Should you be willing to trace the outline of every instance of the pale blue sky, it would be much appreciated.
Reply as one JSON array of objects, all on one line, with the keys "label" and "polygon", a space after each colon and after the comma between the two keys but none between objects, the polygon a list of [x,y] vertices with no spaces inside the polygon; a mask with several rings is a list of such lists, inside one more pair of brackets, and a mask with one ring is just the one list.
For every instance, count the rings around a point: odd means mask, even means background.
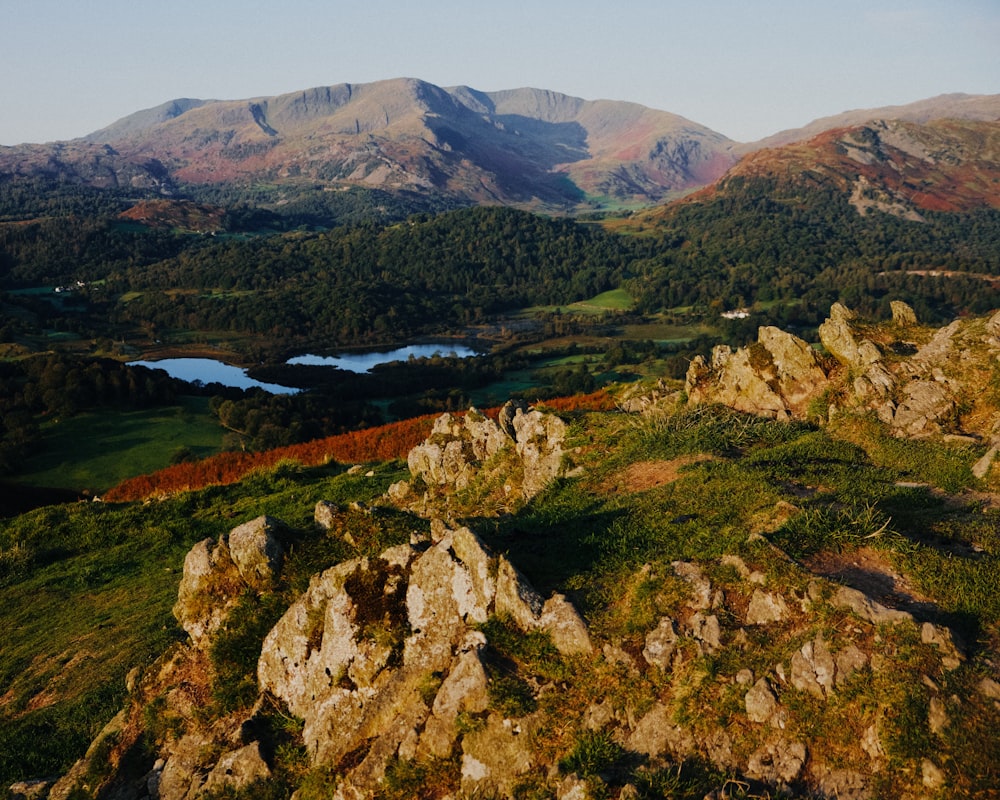
[{"label": "pale blue sky", "polygon": [[616,3],[588,0],[455,0],[328,2],[313,0],[0,0],[0,144],[47,141],[84,135],[130,113],[180,97],[239,99],[345,82],[359,83],[394,77],[416,77],[444,86],[463,84],[485,91],[531,86],[591,99],[628,100],[682,115],[739,141],[749,141],[844,110],[905,103],[948,92],[1000,94],[1000,0],[698,0],[622,0]]}]

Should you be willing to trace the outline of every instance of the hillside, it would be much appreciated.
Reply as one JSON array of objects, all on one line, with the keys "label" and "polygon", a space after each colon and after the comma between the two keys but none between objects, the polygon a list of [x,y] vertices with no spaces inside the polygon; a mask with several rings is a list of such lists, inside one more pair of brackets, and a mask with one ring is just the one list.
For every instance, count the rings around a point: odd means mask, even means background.
[{"label": "hillside", "polygon": [[738,148],[740,152],[774,147],[810,139],[827,130],[855,127],[878,120],[895,120],[924,124],[935,120],[948,119],[989,122],[996,122],[1000,117],[1000,95],[973,95],[954,93],[933,97],[907,104],[865,109],[856,109],[820,118],[800,128],[785,130],[753,143],[742,145]]},{"label": "hillside", "polygon": [[249,185],[266,183],[278,188],[270,203],[297,194],[357,186],[438,196],[462,204],[496,203],[567,210],[595,201],[651,203],[712,180],[734,161],[728,139],[681,117],[623,102],[581,100],[549,91],[526,89],[489,93],[465,87],[446,89],[418,80],[400,79],[367,84],[341,84],[277,96],[235,101],[178,100],[135,114],[75,142],[0,148],[0,173],[24,177],[38,176],[96,186],[197,192],[199,187],[230,186],[238,197]]},{"label": "hillside", "polygon": [[926,315],[952,316],[967,310],[983,312],[997,305],[996,287],[1000,278],[1000,182],[1000,122],[941,120],[923,124],[887,120],[852,128],[826,131],[810,140],[748,154],[714,184],[675,202],[606,223],[609,229],[651,237],[670,245],[661,258],[648,261],[627,286],[651,308],[716,304],[722,310],[779,305],[799,315],[797,321],[816,324],[834,299],[887,316],[889,298],[905,298]]},{"label": "hillside", "polygon": [[[968,319],[934,330],[897,302],[893,321],[875,326],[836,306],[821,332],[825,355],[777,329],[762,329],[758,343],[738,351],[722,348],[689,372],[685,390],[665,382],[619,386],[615,411],[545,413],[512,403],[493,421],[475,412],[439,418],[429,438],[401,462],[307,468],[287,461],[233,485],[183,492],[148,503],[91,504],[45,509],[1,524],[4,626],[15,636],[3,652],[2,771],[4,781],[67,773],[62,781],[33,788],[50,797],[244,797],[439,798],[464,793],[508,798],[769,796],[867,798],[993,797],[1000,765],[997,450],[999,317]],[[85,759],[65,773],[98,733]]]}]

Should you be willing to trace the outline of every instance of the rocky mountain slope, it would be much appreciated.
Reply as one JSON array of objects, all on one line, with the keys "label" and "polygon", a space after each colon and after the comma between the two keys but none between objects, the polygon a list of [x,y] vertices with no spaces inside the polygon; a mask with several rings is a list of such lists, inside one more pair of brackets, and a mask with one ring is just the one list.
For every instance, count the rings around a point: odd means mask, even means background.
[{"label": "rocky mountain slope", "polygon": [[534,88],[487,93],[466,87],[446,89],[418,80],[402,79],[366,84],[341,84],[278,96],[236,101],[178,100],[132,115],[83,139],[64,143],[0,148],[0,172],[16,175],[39,175],[101,186],[156,188],[169,193],[179,186],[272,183],[292,189],[333,189],[355,186],[436,194],[461,202],[574,207],[595,196],[648,204],[715,179],[734,161],[727,138],[678,116],[629,103],[584,100]]},{"label": "rocky mountain slope", "polygon": [[[622,387],[619,412],[569,421],[509,403],[494,421],[472,410],[463,418],[443,415],[428,440],[409,454],[409,479],[394,483],[373,506],[317,503],[315,526],[357,555],[323,566],[296,592],[283,584],[306,543],[287,525],[264,515],[196,545],[186,557],[174,614],[188,637],[130,680],[130,701],[71,772],[54,785],[16,787],[21,794],[131,798],[308,797],[719,797],[919,798],[996,796],[1000,748],[1000,610],[996,606],[998,484],[1000,315],[928,330],[899,302],[891,325],[868,325],[837,305],[822,330],[823,356],[787,332],[764,328],[756,344],[692,363],[683,393],[667,385]],[[408,539],[372,549],[376,530],[407,519]],[[519,560],[549,588],[533,589],[516,565]],[[912,479],[935,474],[935,486]]]},{"label": "rocky mountain slope", "polygon": [[223,191],[228,199],[267,205],[352,187],[411,193],[424,199],[455,204],[505,204],[544,209],[579,210],[610,204],[652,205],[713,182],[744,154],[811,139],[824,132],[889,120],[923,125],[944,119],[995,122],[1000,115],[998,96],[945,95],[904,106],[846,112],[754,143],[740,144],[683,117],[634,104],[608,100],[587,101],[550,91],[527,88],[486,93],[466,86],[444,88],[416,79],[396,79],[367,84],[341,84],[275,96],[233,101],[179,99],[129,116],[83,138],[67,142],[0,148],[0,175],[112,189],[133,189],[169,195]]},{"label": "rocky mountain slope", "polygon": [[933,97],[907,104],[868,109],[856,109],[817,119],[800,128],[782,131],[750,144],[739,146],[741,151],[776,147],[786,144],[810,139],[828,130],[858,126],[878,120],[894,120],[924,124],[935,120],[948,119],[989,122],[1000,120],[1000,95],[974,95],[955,93]]}]

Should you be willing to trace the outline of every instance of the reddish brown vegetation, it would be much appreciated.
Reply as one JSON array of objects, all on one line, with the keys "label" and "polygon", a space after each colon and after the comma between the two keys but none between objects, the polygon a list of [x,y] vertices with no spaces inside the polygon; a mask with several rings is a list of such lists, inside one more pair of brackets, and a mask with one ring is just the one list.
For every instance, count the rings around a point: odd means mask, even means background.
[{"label": "reddish brown vegetation", "polygon": [[306,465],[317,465],[329,462],[358,463],[389,460],[402,457],[428,436],[437,414],[420,417],[387,425],[262,452],[225,452],[198,462],[178,464],[148,475],[138,476],[125,481],[106,493],[105,500],[115,502],[135,500],[154,495],[162,495],[214,485],[223,485],[237,482],[252,470],[270,467],[284,460],[293,460]]},{"label": "reddish brown vegetation", "polygon": [[[334,461],[344,463],[361,463],[405,458],[409,451],[427,438],[438,415],[430,414],[377,427],[261,452],[225,452],[198,462],[178,464],[153,473],[128,479],[105,493],[104,500],[111,502],[123,502],[202,488],[211,485],[225,485],[239,481],[252,470],[271,467],[282,461],[292,460],[307,466],[318,465]],[[589,394],[548,400],[543,405],[553,411],[611,410],[615,402],[604,389]],[[490,409],[484,413],[495,419],[499,409]]]}]

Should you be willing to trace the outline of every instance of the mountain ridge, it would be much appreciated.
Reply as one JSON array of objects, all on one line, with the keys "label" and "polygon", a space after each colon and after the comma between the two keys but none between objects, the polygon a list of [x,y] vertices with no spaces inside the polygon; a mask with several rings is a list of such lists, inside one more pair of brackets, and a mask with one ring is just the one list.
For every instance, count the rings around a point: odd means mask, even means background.
[{"label": "mountain ridge", "polygon": [[378,189],[459,205],[498,204],[560,213],[649,206],[671,201],[717,181],[744,156],[806,141],[826,131],[896,118],[921,124],[947,117],[977,121],[1000,119],[1000,95],[946,94],[905,105],[844,112],[750,143],[740,143],[682,116],[625,101],[589,100],[531,86],[488,92],[464,85],[442,87],[414,78],[396,78],[368,83],[344,83],[240,100],[176,99],[127,116],[85,136],[65,142],[0,147],[0,177],[35,178],[107,189],[133,189],[199,200],[220,186],[240,200],[273,207],[301,198],[349,188]]}]

